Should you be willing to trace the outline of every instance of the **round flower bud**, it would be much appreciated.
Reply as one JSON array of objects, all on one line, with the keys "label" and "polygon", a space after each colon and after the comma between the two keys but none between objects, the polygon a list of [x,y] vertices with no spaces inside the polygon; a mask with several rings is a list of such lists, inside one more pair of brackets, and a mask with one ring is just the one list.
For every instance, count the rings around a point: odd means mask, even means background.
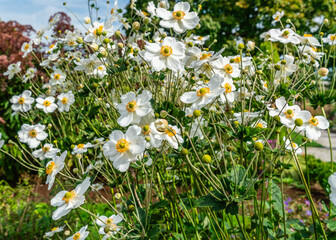
[{"label": "round flower bud", "polygon": [[306,137],[302,137],[302,142],[307,142],[308,139]]},{"label": "round flower bud", "polygon": [[238,127],[239,123],[238,121],[234,121],[234,125],[237,125]]},{"label": "round flower bud", "polygon": [[280,129],[276,129],[275,132],[278,134],[280,134],[281,130],[280,132]]},{"label": "round flower bud", "polygon": [[[288,19],[287,18],[286,23],[291,23],[291,21],[292,20]],[[286,30],[285,32],[288,32],[287,35],[290,33]]]},{"label": "round flower bud", "polygon": [[226,148],[228,152],[230,152],[234,150],[234,147],[229,145],[230,146],[226,146],[228,147]]},{"label": "round flower bud", "polygon": [[77,174],[78,172],[78,168],[74,168],[73,171],[74,174]]},{"label": "round flower bud", "polygon": [[52,128],[52,124],[49,123],[47,127],[49,128],[47,129],[51,129]]},{"label": "round flower bud", "polygon": [[110,228],[107,226],[105,227],[104,228],[104,233],[106,233],[106,234],[110,232]]},{"label": "round flower bud", "polygon": [[168,114],[167,111],[163,110],[160,112],[160,117],[165,118],[166,118]]},{"label": "round flower bud", "polygon": [[286,65],[286,60],[281,60],[281,63],[282,65]]},{"label": "round flower bud", "polygon": [[195,116],[196,118],[201,116],[201,111],[199,110],[194,110],[193,114],[194,118]]},{"label": "round flower bud", "polygon": [[324,19],[323,22],[325,24],[329,23],[329,20],[328,19]]},{"label": "round flower bud", "polygon": [[311,83],[311,85],[315,85],[316,83],[316,81],[312,80]]},{"label": "round flower bud", "polygon": [[130,206],[129,204],[127,211],[129,212],[133,212],[135,210],[135,206],[131,204]]},{"label": "round flower bud", "polygon": [[133,51],[133,53],[137,54],[139,51],[139,49],[138,48],[134,48]]},{"label": "round flower bud", "polygon": [[318,74],[322,77],[324,77],[328,75],[329,70],[327,68],[323,67],[318,70]]},{"label": "round flower bud", "polygon": [[91,19],[89,17],[85,17],[84,20],[85,25],[86,24],[90,24],[91,23]]},{"label": "round flower bud", "polygon": [[324,36],[324,32],[320,32],[319,34],[320,36]]},{"label": "round flower bud", "polygon": [[206,154],[207,155],[203,155],[202,160],[204,163],[210,163],[211,161],[211,156]]},{"label": "round flower bud", "polygon": [[294,122],[295,124],[295,125],[299,127],[303,125],[303,120],[299,118],[297,118],[297,120],[296,118]]},{"label": "round flower bud", "polygon": [[122,49],[124,47],[123,43],[120,42],[117,44],[118,48]]},{"label": "round flower bud", "polygon": [[168,121],[164,119],[159,119],[155,121],[154,124],[156,128],[159,132],[163,132],[167,129],[168,125]]},{"label": "round flower bud", "polygon": [[145,17],[143,21],[145,23],[143,24],[148,24],[150,20],[148,17]]},{"label": "round flower bud", "polygon": [[146,135],[145,139],[148,143],[149,142],[151,141],[151,137],[147,136]]},{"label": "round flower bud", "polygon": [[245,44],[241,43],[239,44],[238,45],[238,49],[240,50],[244,49],[244,45]]},{"label": "round flower bud", "polygon": [[103,43],[107,44],[110,43],[110,39],[106,38],[103,40]]},{"label": "round flower bud", "polygon": [[116,193],[115,196],[116,199],[120,199],[121,198],[121,194],[120,193]]},{"label": "round flower bud", "polygon": [[257,151],[261,151],[263,148],[264,147],[262,143],[261,142],[256,142],[254,145],[254,147]]},{"label": "round flower bud", "polygon": [[78,37],[76,41],[78,44],[82,44],[83,43],[83,39],[80,37]]},{"label": "round flower bud", "polygon": [[279,71],[280,69],[281,71],[281,66],[277,64],[277,65],[274,66],[275,69]]},{"label": "round flower bud", "polygon": [[71,149],[74,149],[75,147],[75,145],[71,145]]},{"label": "round flower bud", "polygon": [[67,236],[69,236],[71,234],[70,230],[66,230],[65,232],[64,230],[64,235]]},{"label": "round flower bud", "polygon": [[280,122],[280,117],[278,116],[274,116],[273,118],[276,122]]},{"label": "round flower bud", "polygon": [[136,21],[137,22],[133,22],[132,26],[133,30],[139,30],[140,28],[140,23]]},{"label": "round flower bud", "polygon": [[255,42],[251,41],[248,41],[246,45],[247,46],[247,50],[249,51],[253,51],[255,48]]},{"label": "round flower bud", "polygon": [[118,39],[121,35],[121,34],[119,30],[115,32],[115,35]]},{"label": "round flower bud", "polygon": [[200,23],[199,25],[198,23],[195,28],[198,29],[202,28],[201,27]]},{"label": "round flower bud", "polygon": [[184,148],[181,150],[181,154],[183,155],[187,155],[189,153],[188,149]]},{"label": "round flower bud", "polygon": [[90,47],[93,51],[97,51],[99,47],[96,43],[93,43],[89,45]]},{"label": "round flower bud", "polygon": [[188,47],[193,47],[194,44],[191,42],[189,42],[187,43]]},{"label": "round flower bud", "polygon": [[99,53],[104,57],[108,56],[107,55],[107,52],[105,48],[101,47],[99,49]]},{"label": "round flower bud", "polygon": [[154,116],[155,114],[155,118],[159,118],[160,114],[159,116],[159,113],[155,113]]}]

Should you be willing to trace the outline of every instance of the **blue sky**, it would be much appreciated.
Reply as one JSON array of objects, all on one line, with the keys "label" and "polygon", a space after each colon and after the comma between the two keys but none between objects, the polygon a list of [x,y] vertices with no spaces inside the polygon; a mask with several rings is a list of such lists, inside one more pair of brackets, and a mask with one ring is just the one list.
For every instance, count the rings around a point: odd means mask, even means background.
[{"label": "blue sky", "polygon": [[[72,13],[64,6],[63,7],[63,2],[66,2],[69,9],[82,21],[84,17],[88,16],[88,7],[87,0],[0,0],[0,18],[4,21],[15,20],[22,24],[28,24],[33,26],[37,31],[41,28],[47,25],[50,16],[58,11],[62,11],[68,14],[71,18],[73,23],[76,27],[81,28],[81,26]],[[103,18],[106,14],[107,8],[106,0],[96,0],[100,8],[99,13]],[[118,8],[122,9],[131,1],[127,0],[118,0]],[[114,0],[110,0],[110,10],[114,5]],[[96,2],[93,0],[89,1],[92,2]]]}]

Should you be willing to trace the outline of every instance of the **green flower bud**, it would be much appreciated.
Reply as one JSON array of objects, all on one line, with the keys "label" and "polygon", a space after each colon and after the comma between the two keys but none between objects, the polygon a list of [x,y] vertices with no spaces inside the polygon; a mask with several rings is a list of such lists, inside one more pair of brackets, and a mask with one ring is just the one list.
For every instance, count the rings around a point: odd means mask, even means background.
[{"label": "green flower bud", "polygon": [[245,44],[241,43],[239,44],[238,45],[238,49],[240,50],[244,49],[244,45]]},{"label": "green flower bud", "polygon": [[189,42],[187,43],[188,47],[193,47],[193,43],[191,42]]},{"label": "green flower bud", "polygon": [[136,21],[137,22],[133,22],[132,26],[133,30],[137,31],[138,30],[140,29],[140,23]]},{"label": "green flower bud", "polygon": [[201,111],[199,110],[195,110],[194,109],[193,116],[197,118],[201,116]]},{"label": "green flower bud", "polygon": [[110,43],[110,39],[106,38],[103,40],[103,43],[107,44]]},{"label": "green flower bud", "polygon": [[302,142],[307,142],[308,139],[306,137],[302,137]]},{"label": "green flower bud", "polygon": [[299,127],[303,125],[303,120],[299,118],[297,118],[297,120],[296,118],[294,122],[295,124],[295,125]]},{"label": "green flower bud", "polygon": [[181,150],[181,154],[184,155],[188,155],[189,152],[188,149],[184,148]]},{"label": "green flower bud", "polygon": [[148,136],[146,136],[145,139],[148,143],[149,142],[151,141],[151,138]]},{"label": "green flower bud", "polygon": [[135,210],[135,206],[131,204],[130,206],[129,204],[127,211],[129,212],[133,212]]},{"label": "green flower bud", "polygon": [[162,118],[166,118],[168,114],[167,111],[163,110],[160,112],[160,117]]},{"label": "green flower bud", "polygon": [[105,227],[104,228],[104,233],[106,233],[106,234],[110,232],[110,228],[107,226]]},{"label": "green flower bud", "polygon": [[274,116],[273,118],[276,122],[280,122],[280,117],[278,116]]},{"label": "green flower bud", "polygon": [[281,60],[281,63],[282,65],[286,65],[286,60]]},{"label": "green flower bud", "polygon": [[202,158],[202,161],[205,163],[210,163],[212,159],[211,160],[211,156],[206,154],[206,156],[205,154]]},{"label": "green flower bud", "polygon": [[159,118],[160,117],[159,113],[155,113],[155,118]]},{"label": "green flower bud", "polygon": [[256,142],[254,145],[254,147],[257,151],[261,151],[263,148],[264,147],[262,143],[261,142]]},{"label": "green flower bud", "polygon": [[281,66],[279,65],[275,65],[274,68],[279,71],[280,69],[281,71]]},{"label": "green flower bud", "polygon": [[124,47],[123,43],[120,42],[117,44],[118,48],[122,49]]},{"label": "green flower bud", "polygon": [[73,171],[74,174],[77,174],[78,172],[78,168],[74,168]]},{"label": "green flower bud", "polygon": [[234,150],[234,147],[229,145],[230,146],[226,146],[228,147],[226,148],[228,152],[230,152]]}]

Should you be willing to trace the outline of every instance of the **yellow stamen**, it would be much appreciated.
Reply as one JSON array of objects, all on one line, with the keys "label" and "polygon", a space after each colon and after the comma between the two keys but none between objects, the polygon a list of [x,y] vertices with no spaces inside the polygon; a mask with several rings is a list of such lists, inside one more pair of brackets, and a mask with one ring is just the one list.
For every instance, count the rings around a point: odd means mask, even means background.
[{"label": "yellow stamen", "polygon": [[210,93],[210,89],[207,87],[203,87],[205,88],[202,88],[198,90],[197,91],[196,93],[198,97],[201,97],[209,93]]},{"label": "yellow stamen", "polygon": [[134,112],[136,110],[137,106],[137,102],[135,101],[132,101],[128,102],[126,106],[126,110],[130,112]]},{"label": "yellow stamen", "polygon": [[224,87],[226,92],[227,93],[233,92],[232,91],[232,87],[230,83],[225,83]]},{"label": "yellow stamen", "polygon": [[60,73],[59,75],[58,73],[54,75],[54,79],[57,80],[61,79],[60,78]]},{"label": "yellow stamen", "polygon": [[20,97],[18,101],[19,104],[24,104],[25,100],[25,98],[21,97]]},{"label": "yellow stamen", "polygon": [[34,129],[29,131],[29,135],[33,138],[35,138],[37,135],[37,131]]},{"label": "yellow stamen", "polygon": [[66,202],[64,203],[69,203],[69,201],[70,201],[76,197],[76,195],[75,191],[70,191],[66,193],[65,194],[63,198],[61,199]]},{"label": "yellow stamen", "polygon": [[43,104],[43,105],[47,107],[51,105],[51,102],[47,100],[45,100]]},{"label": "yellow stamen", "polygon": [[77,148],[82,149],[84,146],[84,144],[79,144],[78,143]]},{"label": "yellow stamen", "polygon": [[74,240],[78,240],[80,237],[80,233],[78,231],[73,237]]},{"label": "yellow stamen", "polygon": [[125,139],[121,139],[119,140],[118,140],[116,145],[115,146],[118,152],[121,153],[125,153],[129,148],[129,144],[127,140]]},{"label": "yellow stamen", "polygon": [[182,20],[184,18],[185,14],[183,11],[179,10],[174,12],[172,13],[174,14],[172,14],[175,19],[178,20]]},{"label": "yellow stamen", "polygon": [[165,132],[169,137],[172,137],[176,135],[176,131],[170,127],[166,127],[168,128],[165,130]]},{"label": "yellow stamen", "polygon": [[317,126],[319,122],[317,121],[319,120],[314,117],[312,117],[309,119],[309,123],[310,123],[315,126]]},{"label": "yellow stamen", "polygon": [[294,111],[291,109],[289,109],[285,112],[286,118],[290,118],[290,119],[294,117]]},{"label": "yellow stamen", "polygon": [[312,37],[312,34],[304,34],[303,37]]},{"label": "yellow stamen", "polygon": [[229,74],[233,73],[233,68],[230,64],[226,64],[224,67],[224,70]]},{"label": "yellow stamen", "polygon": [[64,98],[62,98],[61,102],[63,103],[61,104],[65,104],[69,101],[68,100],[65,96]]},{"label": "yellow stamen", "polygon": [[203,53],[201,57],[200,56],[200,60],[203,60],[209,58],[211,55],[211,53]]},{"label": "yellow stamen", "polygon": [[50,148],[48,147],[42,147],[42,151],[44,152],[48,152]]},{"label": "yellow stamen", "polygon": [[51,162],[46,168],[46,172],[48,175],[53,172],[55,166],[55,162]]},{"label": "yellow stamen", "polygon": [[167,57],[171,55],[173,52],[172,48],[170,46],[164,45],[166,46],[162,46],[161,49],[161,54]]}]

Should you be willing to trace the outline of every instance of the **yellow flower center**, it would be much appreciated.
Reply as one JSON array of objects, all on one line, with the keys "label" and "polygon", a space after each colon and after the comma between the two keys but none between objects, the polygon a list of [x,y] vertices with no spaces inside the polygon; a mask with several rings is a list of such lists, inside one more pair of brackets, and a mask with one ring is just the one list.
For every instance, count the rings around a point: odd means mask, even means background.
[{"label": "yellow flower center", "polygon": [[230,83],[225,83],[224,87],[226,92],[227,93],[233,92],[232,91],[232,87]]},{"label": "yellow flower center", "polygon": [[44,152],[48,152],[50,148],[48,147],[42,147],[42,151]]},{"label": "yellow flower center", "polygon": [[275,20],[279,20],[280,18],[280,16],[278,14],[275,18]]},{"label": "yellow flower center", "polygon": [[312,37],[312,34],[304,34],[303,37]]},{"label": "yellow flower center", "polygon": [[24,50],[28,50],[29,48],[29,44],[27,44],[24,46]]},{"label": "yellow flower center", "polygon": [[71,41],[67,43],[69,44],[67,45],[71,46],[75,45],[75,42],[73,41]]},{"label": "yellow flower center", "polygon": [[25,100],[25,98],[21,97],[20,97],[18,101],[19,104],[24,104]]},{"label": "yellow flower center", "polygon": [[37,131],[34,129],[29,131],[29,135],[33,138],[35,138],[37,135]]},{"label": "yellow flower center", "polygon": [[80,237],[80,233],[78,231],[73,237],[74,240],[78,240]]},{"label": "yellow flower center", "polygon": [[59,75],[58,73],[54,75],[54,79],[57,80],[61,79],[60,78],[60,73]]},{"label": "yellow flower center", "polygon": [[118,139],[116,146],[115,144],[116,150],[120,153],[125,153],[129,148],[129,144],[127,140],[125,139],[120,139],[119,141]]},{"label": "yellow flower center", "polygon": [[285,30],[282,35],[282,37],[287,38],[289,37],[289,31],[287,30]]},{"label": "yellow flower center", "polygon": [[146,16],[149,16],[147,15],[149,14],[144,11],[141,12]]},{"label": "yellow flower center", "polygon": [[263,128],[263,127],[262,123],[258,123],[256,126],[256,128]]},{"label": "yellow flower center", "polygon": [[69,203],[69,201],[70,201],[76,197],[76,195],[75,191],[70,191],[66,193],[65,194],[63,198],[61,199],[66,202],[64,203]]},{"label": "yellow flower center", "polygon": [[99,71],[103,71],[104,70],[103,66],[98,66],[97,68]]},{"label": "yellow flower center", "polygon": [[210,89],[207,87],[203,87],[205,88],[202,88],[198,90],[197,91],[196,93],[198,97],[201,97],[209,93],[210,93]]},{"label": "yellow flower center", "polygon": [[130,112],[134,112],[135,111],[137,106],[137,102],[135,101],[132,101],[128,102],[126,106],[126,110]]},{"label": "yellow flower center", "polygon": [[297,144],[296,144],[293,142],[291,142],[291,144],[294,149],[297,148]]},{"label": "yellow flower center", "polygon": [[173,52],[172,48],[170,46],[164,45],[166,46],[162,46],[161,49],[161,54],[167,57],[171,55]]},{"label": "yellow flower center", "polygon": [[334,41],[336,40],[336,35],[331,35],[330,38],[333,42]]},{"label": "yellow flower center", "polygon": [[54,231],[58,229],[58,227],[55,227],[50,230],[53,231]]},{"label": "yellow flower center", "polygon": [[53,44],[49,46],[49,49],[53,48],[55,45]]},{"label": "yellow flower center", "polygon": [[285,113],[287,119],[288,118],[293,118],[294,116],[294,111],[291,109],[287,109]]},{"label": "yellow flower center", "polygon": [[66,104],[68,101],[69,100],[65,97],[63,97],[61,101],[63,103],[61,104]]},{"label": "yellow flower center", "polygon": [[172,128],[171,127],[167,127],[165,131],[166,134],[170,137],[172,137],[176,135],[176,131]]},{"label": "yellow flower center", "polygon": [[211,53],[203,53],[200,58],[200,60],[203,60],[209,58],[211,55]]},{"label": "yellow flower center", "polygon": [[99,33],[101,34],[103,31],[104,26],[102,25],[97,28],[95,29],[94,30],[93,32],[96,36],[98,32]]},{"label": "yellow flower center", "polygon": [[78,143],[77,148],[82,149],[84,146],[84,144],[79,144]]},{"label": "yellow flower center", "polygon": [[241,62],[241,60],[240,56],[238,56],[234,58],[234,62],[239,63]]},{"label": "yellow flower center", "polygon": [[150,133],[150,127],[147,125],[143,126],[142,130],[143,129],[142,133],[145,135],[151,134]]},{"label": "yellow flower center", "polygon": [[200,36],[196,39],[201,40],[205,37],[201,36]]},{"label": "yellow flower center", "polygon": [[265,88],[269,88],[268,87],[267,83],[265,83],[263,84]]},{"label": "yellow flower center", "polygon": [[230,64],[226,64],[224,67],[224,70],[229,74],[233,73],[233,68]]},{"label": "yellow flower center", "polygon": [[180,20],[184,18],[185,14],[183,11],[179,10],[174,12],[173,12],[172,16],[173,14],[173,16],[176,20]]},{"label": "yellow flower center", "polygon": [[46,172],[48,175],[53,172],[55,166],[55,162],[51,162],[46,168]]},{"label": "yellow flower center", "polygon": [[51,102],[47,100],[45,100],[43,104],[43,105],[47,107],[51,105]]},{"label": "yellow flower center", "polygon": [[317,126],[319,122],[317,121],[319,120],[313,117],[311,117],[309,121],[309,123],[310,123],[315,126]]},{"label": "yellow flower center", "polygon": [[113,219],[109,218],[106,220],[106,225],[110,225],[113,224]]}]

